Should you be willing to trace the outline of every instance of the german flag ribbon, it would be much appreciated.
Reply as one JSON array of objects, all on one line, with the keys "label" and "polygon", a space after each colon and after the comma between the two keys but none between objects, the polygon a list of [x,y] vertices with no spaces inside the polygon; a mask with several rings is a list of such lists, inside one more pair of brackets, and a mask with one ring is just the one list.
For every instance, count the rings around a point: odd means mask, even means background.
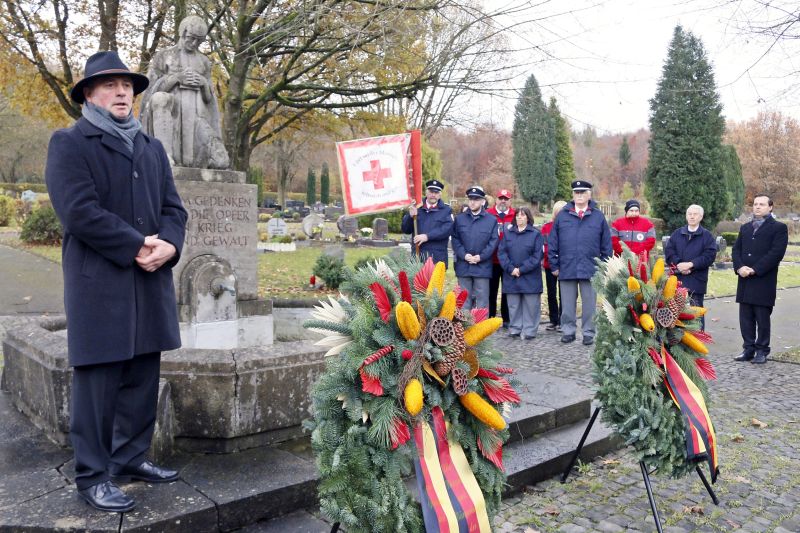
[{"label": "german flag ribbon", "polygon": [[685,422],[686,432],[687,457],[691,460],[700,460],[705,459],[709,462],[712,484],[716,481],[719,470],[717,451],[716,435],[701,392],[699,389],[685,373],[662,344],[661,352],[665,373],[665,383],[672,398],[680,410]]},{"label": "german flag ribbon", "polygon": [[414,435],[417,452],[415,463],[416,476],[426,533],[491,533],[491,528],[483,495],[463,450],[460,445],[447,439],[447,425],[440,407],[435,407],[432,411],[432,421],[433,427],[423,420],[414,427]]}]

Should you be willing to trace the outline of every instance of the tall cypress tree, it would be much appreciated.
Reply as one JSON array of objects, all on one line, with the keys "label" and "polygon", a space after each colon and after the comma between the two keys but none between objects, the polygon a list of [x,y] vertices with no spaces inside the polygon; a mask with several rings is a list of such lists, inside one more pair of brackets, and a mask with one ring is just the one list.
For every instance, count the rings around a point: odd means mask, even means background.
[{"label": "tall cypress tree", "polygon": [[572,150],[570,143],[570,129],[567,121],[560,112],[555,98],[551,96],[549,107],[549,113],[553,121],[555,133],[556,151],[556,163],[555,172],[557,184],[557,189],[556,198],[563,200],[570,200],[572,196],[571,185],[572,181],[576,179],[576,175]]},{"label": "tall cypress tree", "polygon": [[314,205],[316,201],[316,176],[314,171],[312,167],[308,167],[307,183],[306,204],[310,206]]},{"label": "tall cypress tree", "polygon": [[619,153],[618,155],[620,164],[622,167],[626,167],[630,163],[632,155],[631,154],[630,147],[627,140],[627,136],[623,136],[622,142],[620,146]]},{"label": "tall cypress tree", "polygon": [[679,25],[675,29],[656,94],[650,101],[650,121],[649,160],[646,172],[646,195],[656,215],[664,219],[667,229],[671,231],[685,224],[685,209],[692,204],[700,204],[705,210],[704,227],[713,229],[718,221],[724,216],[727,205],[727,196],[722,190],[724,186],[722,138],[724,131],[724,120],[712,70],[700,40]]},{"label": "tall cypress tree", "polygon": [[320,200],[323,205],[328,205],[330,202],[330,183],[329,168],[327,162],[323,162],[322,166],[320,178]]},{"label": "tall cypress tree", "polygon": [[532,74],[528,79],[515,109],[515,116],[512,134],[513,158],[513,174],[523,198],[534,203],[548,203],[555,197],[558,187],[556,176],[556,148],[555,129],[552,118],[542,99],[540,90],[535,78]]},{"label": "tall cypress tree", "polygon": [[744,206],[745,186],[743,176],[741,163],[735,148],[733,145],[723,145],[723,171],[725,179],[724,185],[728,200],[728,208],[726,216],[729,218],[735,218],[742,214]]}]

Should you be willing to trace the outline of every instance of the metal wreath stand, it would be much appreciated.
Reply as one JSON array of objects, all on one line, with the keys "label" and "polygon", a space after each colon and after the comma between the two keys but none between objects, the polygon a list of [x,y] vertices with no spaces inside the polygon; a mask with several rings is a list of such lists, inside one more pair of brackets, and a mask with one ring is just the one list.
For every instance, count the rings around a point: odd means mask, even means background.
[{"label": "metal wreath stand", "polygon": [[[651,509],[658,533],[663,533],[662,524],[658,512],[650,480],[650,476],[655,470],[649,471],[644,462],[640,461],[639,463]],[[600,407],[596,407],[588,424],[574,452],[566,469],[563,473],[560,479],[561,483],[565,483],[580,454],[586,440],[595,422],[600,411]],[[703,484],[715,505],[719,505],[719,500],[704,474],[698,465],[695,465],[695,469]]]}]

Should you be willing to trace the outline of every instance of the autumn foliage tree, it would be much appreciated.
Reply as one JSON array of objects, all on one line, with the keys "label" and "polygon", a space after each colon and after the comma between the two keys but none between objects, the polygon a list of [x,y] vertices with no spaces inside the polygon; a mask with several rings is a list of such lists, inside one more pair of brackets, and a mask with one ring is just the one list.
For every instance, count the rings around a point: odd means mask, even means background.
[{"label": "autumn foliage tree", "polygon": [[649,159],[646,176],[646,194],[656,215],[664,219],[667,230],[671,231],[685,224],[685,209],[692,204],[699,204],[705,209],[704,226],[714,228],[720,219],[726,216],[727,199],[720,191],[723,181],[722,158],[722,137],[725,125],[712,69],[700,40],[678,25],[674,31],[656,94],[651,101]]}]

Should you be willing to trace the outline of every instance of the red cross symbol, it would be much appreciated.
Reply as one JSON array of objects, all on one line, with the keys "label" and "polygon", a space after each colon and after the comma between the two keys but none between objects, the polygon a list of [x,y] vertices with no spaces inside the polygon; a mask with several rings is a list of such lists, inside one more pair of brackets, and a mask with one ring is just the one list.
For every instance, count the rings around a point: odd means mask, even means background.
[{"label": "red cross symbol", "polygon": [[384,188],[384,179],[391,179],[391,169],[385,168],[381,168],[379,160],[370,160],[370,170],[362,173],[364,181],[372,181],[375,189],[380,189]]}]

